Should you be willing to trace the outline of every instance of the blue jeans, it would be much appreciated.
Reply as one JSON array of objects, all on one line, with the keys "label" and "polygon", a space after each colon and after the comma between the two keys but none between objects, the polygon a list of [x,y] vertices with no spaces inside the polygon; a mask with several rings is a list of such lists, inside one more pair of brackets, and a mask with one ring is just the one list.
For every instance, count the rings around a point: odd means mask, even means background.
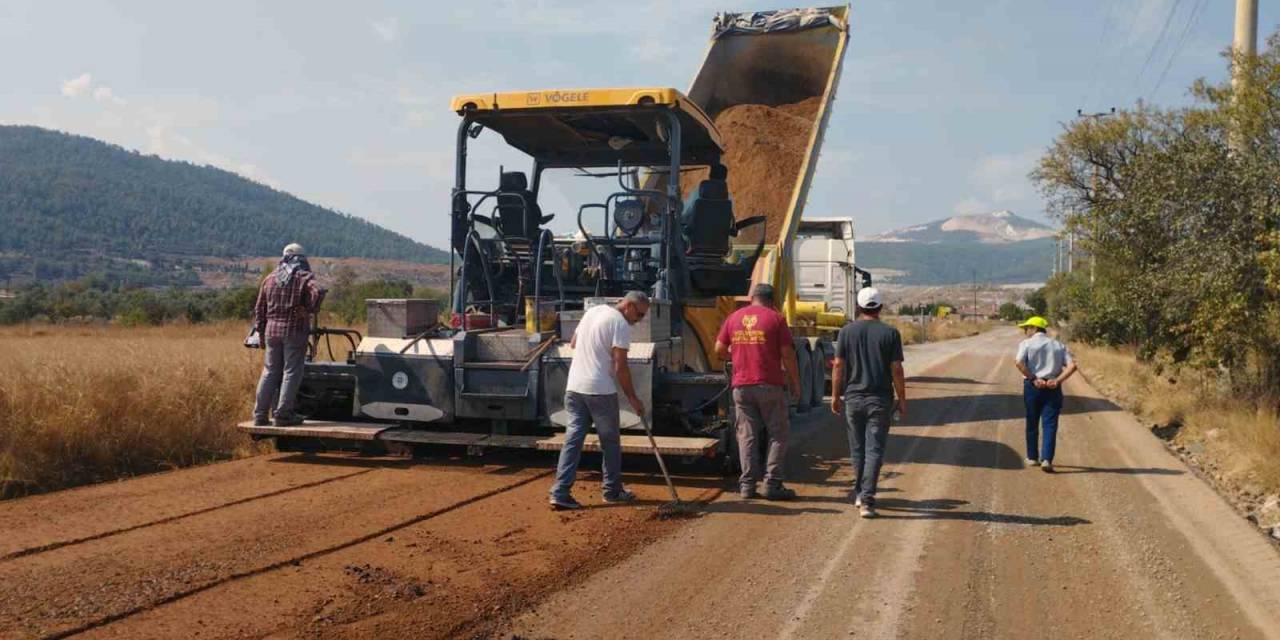
[{"label": "blue jeans", "polygon": [[855,496],[868,506],[874,506],[879,474],[882,464],[887,441],[894,402],[891,396],[853,394],[845,397],[845,415],[848,425],[848,438],[852,468],[855,475],[853,489]]},{"label": "blue jeans", "polygon": [[[1037,389],[1031,381],[1024,379],[1024,402],[1026,410],[1026,434],[1027,458],[1031,460],[1043,460],[1051,462],[1054,458],[1058,423],[1064,397],[1061,388],[1053,389]],[[1041,430],[1043,434],[1043,442],[1037,447]]]},{"label": "blue jeans", "polygon": [[603,492],[607,495],[614,495],[623,490],[621,479],[621,455],[619,403],[617,394],[598,395],[582,394],[570,391],[565,394],[565,408],[569,415],[569,425],[565,434],[565,441],[560,453],[555,481],[550,494],[557,499],[570,498],[585,439],[593,423],[599,437],[602,452]]}]

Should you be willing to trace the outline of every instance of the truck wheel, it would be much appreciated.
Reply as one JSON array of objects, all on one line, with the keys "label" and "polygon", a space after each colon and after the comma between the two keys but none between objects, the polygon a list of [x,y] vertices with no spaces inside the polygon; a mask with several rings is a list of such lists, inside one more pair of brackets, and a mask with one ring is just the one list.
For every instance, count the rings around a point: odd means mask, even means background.
[{"label": "truck wheel", "polygon": [[796,357],[799,369],[798,374],[800,385],[796,407],[797,413],[807,413],[811,407],[813,380],[813,365],[808,342],[801,339],[796,348]]},{"label": "truck wheel", "polygon": [[731,426],[721,433],[722,445],[722,458],[719,465],[719,472],[725,477],[729,477],[736,478],[741,475],[741,465],[736,440],[736,429]]},{"label": "truck wheel", "polygon": [[812,353],[812,374],[813,378],[812,393],[812,406],[819,407],[823,406],[823,401],[828,389],[828,385],[826,377],[826,359],[824,350],[819,345]]}]

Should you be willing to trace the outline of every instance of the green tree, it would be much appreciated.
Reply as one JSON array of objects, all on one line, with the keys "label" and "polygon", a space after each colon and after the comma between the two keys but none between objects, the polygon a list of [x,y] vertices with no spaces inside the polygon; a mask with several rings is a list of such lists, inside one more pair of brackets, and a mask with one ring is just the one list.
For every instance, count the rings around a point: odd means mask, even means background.
[{"label": "green tree", "polygon": [[1246,375],[1264,389],[1280,383],[1280,308],[1276,274],[1280,219],[1280,42],[1274,34],[1261,55],[1238,61],[1248,77],[1247,89],[1234,97],[1228,85],[1198,81],[1191,91],[1197,103],[1187,108],[1161,109],[1142,104],[1106,119],[1081,119],[1065,127],[1032,174],[1046,197],[1050,211],[1075,233],[1090,259],[1091,278],[1081,271],[1051,280],[1045,306],[1069,319],[1080,337],[1135,344],[1146,357],[1160,352]]},{"label": "green tree", "polygon": [[1023,319],[1025,313],[1022,307],[1012,302],[1004,302],[998,309],[997,316],[1000,320],[1009,321],[1017,321]]}]

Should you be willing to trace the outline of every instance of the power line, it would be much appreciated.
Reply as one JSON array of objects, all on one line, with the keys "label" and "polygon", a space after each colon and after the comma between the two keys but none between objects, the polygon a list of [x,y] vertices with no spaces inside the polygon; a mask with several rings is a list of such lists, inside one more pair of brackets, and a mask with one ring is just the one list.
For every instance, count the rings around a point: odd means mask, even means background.
[{"label": "power line", "polygon": [[1165,38],[1174,16],[1183,0],[1175,0],[1164,22],[1160,31],[1134,81],[1135,86],[1139,85],[1142,77]]},{"label": "power line", "polygon": [[1109,33],[1114,22],[1114,4],[1108,2],[1103,25],[1099,36],[1095,59],[1089,74],[1090,79],[1084,95],[1081,99],[1081,104],[1087,104],[1099,82],[1098,70],[1104,59],[1109,57],[1110,48],[1107,44],[1106,37]]},{"label": "power line", "polygon": [[1175,60],[1184,47],[1189,36],[1198,22],[1208,0],[1197,0],[1190,13],[1187,22],[1156,83],[1147,96],[1149,101],[1160,88]]}]

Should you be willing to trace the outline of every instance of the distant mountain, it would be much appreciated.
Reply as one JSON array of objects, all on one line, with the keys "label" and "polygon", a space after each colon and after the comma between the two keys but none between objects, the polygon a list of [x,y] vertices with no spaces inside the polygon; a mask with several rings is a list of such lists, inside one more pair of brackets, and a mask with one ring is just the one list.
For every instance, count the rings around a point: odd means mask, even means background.
[{"label": "distant mountain", "polygon": [[1017,284],[1043,282],[1049,277],[1056,248],[1054,238],[1056,231],[1049,226],[1016,215],[1007,210],[985,214],[957,216],[858,239],[856,246],[857,262],[880,280],[909,285],[948,285],[968,283],[976,279],[981,283],[998,284]]},{"label": "distant mountain", "polygon": [[1018,216],[1006,210],[983,214],[961,215],[892,231],[867,238],[868,242],[911,242],[935,244],[940,243],[970,243],[1001,244],[1054,237],[1056,231],[1047,225]]},{"label": "distant mountain", "polygon": [[89,138],[28,126],[0,126],[0,258],[0,271],[21,274],[23,256],[41,263],[80,260],[160,262],[172,266],[173,260],[197,256],[233,257],[277,255],[284,243],[301,242],[313,256],[398,260],[425,263],[447,262],[449,253],[420,243],[359,218],[321,207],[218,168],[160,159]]}]

